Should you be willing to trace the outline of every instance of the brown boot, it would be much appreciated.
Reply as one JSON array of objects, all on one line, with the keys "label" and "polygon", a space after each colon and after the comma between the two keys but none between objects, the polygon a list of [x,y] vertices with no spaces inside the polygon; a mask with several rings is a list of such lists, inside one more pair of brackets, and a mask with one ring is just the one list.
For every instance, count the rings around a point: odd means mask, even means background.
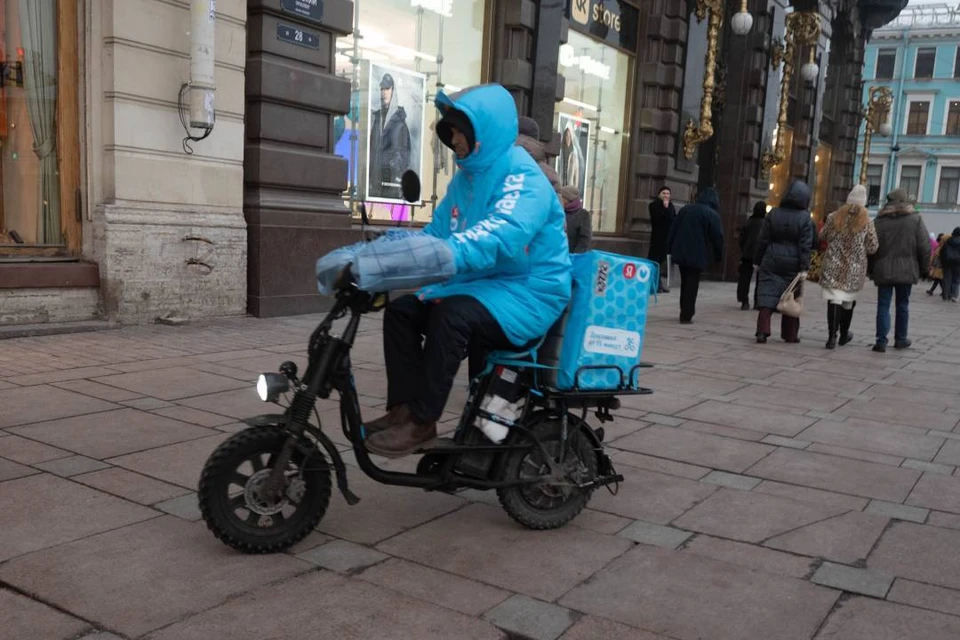
[{"label": "brown boot", "polygon": [[398,425],[402,423],[410,418],[410,412],[408,406],[404,404],[400,404],[390,409],[384,416],[363,424],[364,430],[368,436]]},{"label": "brown boot", "polygon": [[387,429],[370,436],[366,441],[367,450],[372,453],[386,457],[392,458],[405,456],[419,449],[437,438],[436,422],[424,423],[411,415],[401,424]]}]

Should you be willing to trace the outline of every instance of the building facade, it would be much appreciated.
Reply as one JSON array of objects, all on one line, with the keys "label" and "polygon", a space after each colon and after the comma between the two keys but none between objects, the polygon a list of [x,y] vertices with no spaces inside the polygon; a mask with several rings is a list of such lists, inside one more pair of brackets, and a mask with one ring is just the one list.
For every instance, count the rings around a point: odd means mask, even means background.
[{"label": "building facade", "polygon": [[[0,325],[103,318],[132,323],[249,313],[268,316],[318,311],[325,304],[314,288],[315,257],[359,237],[364,220],[375,225],[418,225],[428,222],[456,169],[452,156],[434,137],[436,92],[496,81],[511,91],[521,114],[531,116],[562,180],[577,187],[593,217],[596,248],[644,256],[649,232],[647,205],[665,183],[681,205],[707,185],[719,188],[727,243],[726,258],[711,271],[715,278],[736,278],[736,231],[757,199],[775,205],[791,178],[807,179],[815,187],[815,216],[844,198],[853,182],[865,44],[871,32],[897,16],[906,0],[785,1],[741,0],[567,0],[77,0],[0,1],[5,57],[0,117],[3,201],[0,243]],[[398,177],[408,167],[419,172],[424,201],[412,207],[399,198]],[[213,87],[191,76],[192,65],[213,53]],[[215,110],[215,122],[200,127],[204,108]],[[214,36],[198,44],[201,30]],[[193,93],[210,97],[191,103]]]},{"label": "building facade", "polygon": [[[873,135],[867,163],[867,181],[873,211],[881,204],[885,195],[895,188],[902,188],[914,198],[931,233],[949,232],[960,224],[960,5],[934,4],[907,7],[893,22],[876,31],[866,51],[864,103],[872,86],[888,87],[894,99],[887,121],[890,126],[890,136]],[[858,158],[863,158],[864,132],[860,134]]]}]

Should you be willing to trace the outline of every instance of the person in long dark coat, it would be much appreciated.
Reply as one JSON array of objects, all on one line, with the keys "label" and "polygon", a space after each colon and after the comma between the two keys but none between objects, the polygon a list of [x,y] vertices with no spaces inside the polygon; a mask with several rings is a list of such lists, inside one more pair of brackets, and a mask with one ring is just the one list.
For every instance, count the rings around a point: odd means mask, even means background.
[{"label": "person in long dark coat", "polygon": [[[765,202],[757,201],[753,208],[753,213],[746,224],[741,229],[738,241],[741,251],[741,259],[740,263],[737,293],[737,298],[742,310],[750,310],[750,284],[754,277],[754,259],[760,232],[766,213],[767,206]],[[754,297],[754,306],[756,309],[756,287]]]},{"label": "person in long dark coat", "polygon": [[[783,293],[798,274],[809,270],[815,233],[814,225],[808,208],[811,194],[809,186],[805,182],[797,180],[790,185],[779,206],[768,213],[761,228],[754,263],[759,266],[759,281],[757,289],[757,298],[759,309],[756,334],[757,342],[764,343],[771,334],[771,318]],[[799,319],[783,315],[781,321],[781,337],[788,343],[799,343]],[[796,298],[802,296],[802,283],[795,293]]]},{"label": "person in long dark coat", "polygon": [[702,271],[708,266],[712,258],[718,261],[722,260],[724,243],[723,231],[719,212],[719,198],[715,188],[707,187],[699,194],[696,203],[684,206],[677,215],[669,232],[667,245],[674,262],[679,266],[681,278],[680,324],[690,324],[694,316]]},{"label": "person in long dark coat", "polygon": [[658,284],[658,293],[669,293],[669,289],[664,284],[663,280],[665,272],[664,267],[668,252],[668,238],[671,226],[676,216],[676,210],[671,201],[671,191],[669,187],[663,186],[658,193],[658,197],[651,201],[648,206],[651,226],[651,233],[648,259],[660,265],[660,280]]}]

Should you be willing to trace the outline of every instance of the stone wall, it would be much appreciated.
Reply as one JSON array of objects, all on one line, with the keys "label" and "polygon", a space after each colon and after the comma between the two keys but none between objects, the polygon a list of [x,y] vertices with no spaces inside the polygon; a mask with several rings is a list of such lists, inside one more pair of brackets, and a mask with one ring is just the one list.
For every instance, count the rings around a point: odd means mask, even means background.
[{"label": "stone wall", "polygon": [[194,154],[185,153],[177,102],[181,85],[189,80],[190,11],[187,0],[87,0],[84,24],[86,71],[86,199],[84,233],[84,255],[100,263],[102,307],[107,318],[131,323],[152,321],[158,317],[196,318],[244,313],[246,306],[247,235],[243,211],[244,70],[246,58],[246,0],[219,0],[216,4],[216,125],[208,139],[192,144]]}]

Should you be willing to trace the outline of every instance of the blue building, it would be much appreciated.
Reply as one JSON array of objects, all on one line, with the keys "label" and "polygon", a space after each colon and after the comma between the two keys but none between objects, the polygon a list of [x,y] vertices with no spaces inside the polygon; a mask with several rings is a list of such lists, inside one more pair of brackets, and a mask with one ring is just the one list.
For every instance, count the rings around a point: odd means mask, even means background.
[{"label": "blue building", "polygon": [[[888,119],[891,129],[889,137],[874,131],[868,161],[867,182],[871,208],[874,213],[886,194],[899,187],[913,196],[931,233],[947,232],[960,225],[960,5],[929,4],[908,6],[889,24],[875,31],[865,50],[863,102],[865,106],[871,86],[884,85],[891,89],[894,100]],[[858,141],[858,160],[854,176],[860,175],[863,152],[864,133],[862,125]]]}]

